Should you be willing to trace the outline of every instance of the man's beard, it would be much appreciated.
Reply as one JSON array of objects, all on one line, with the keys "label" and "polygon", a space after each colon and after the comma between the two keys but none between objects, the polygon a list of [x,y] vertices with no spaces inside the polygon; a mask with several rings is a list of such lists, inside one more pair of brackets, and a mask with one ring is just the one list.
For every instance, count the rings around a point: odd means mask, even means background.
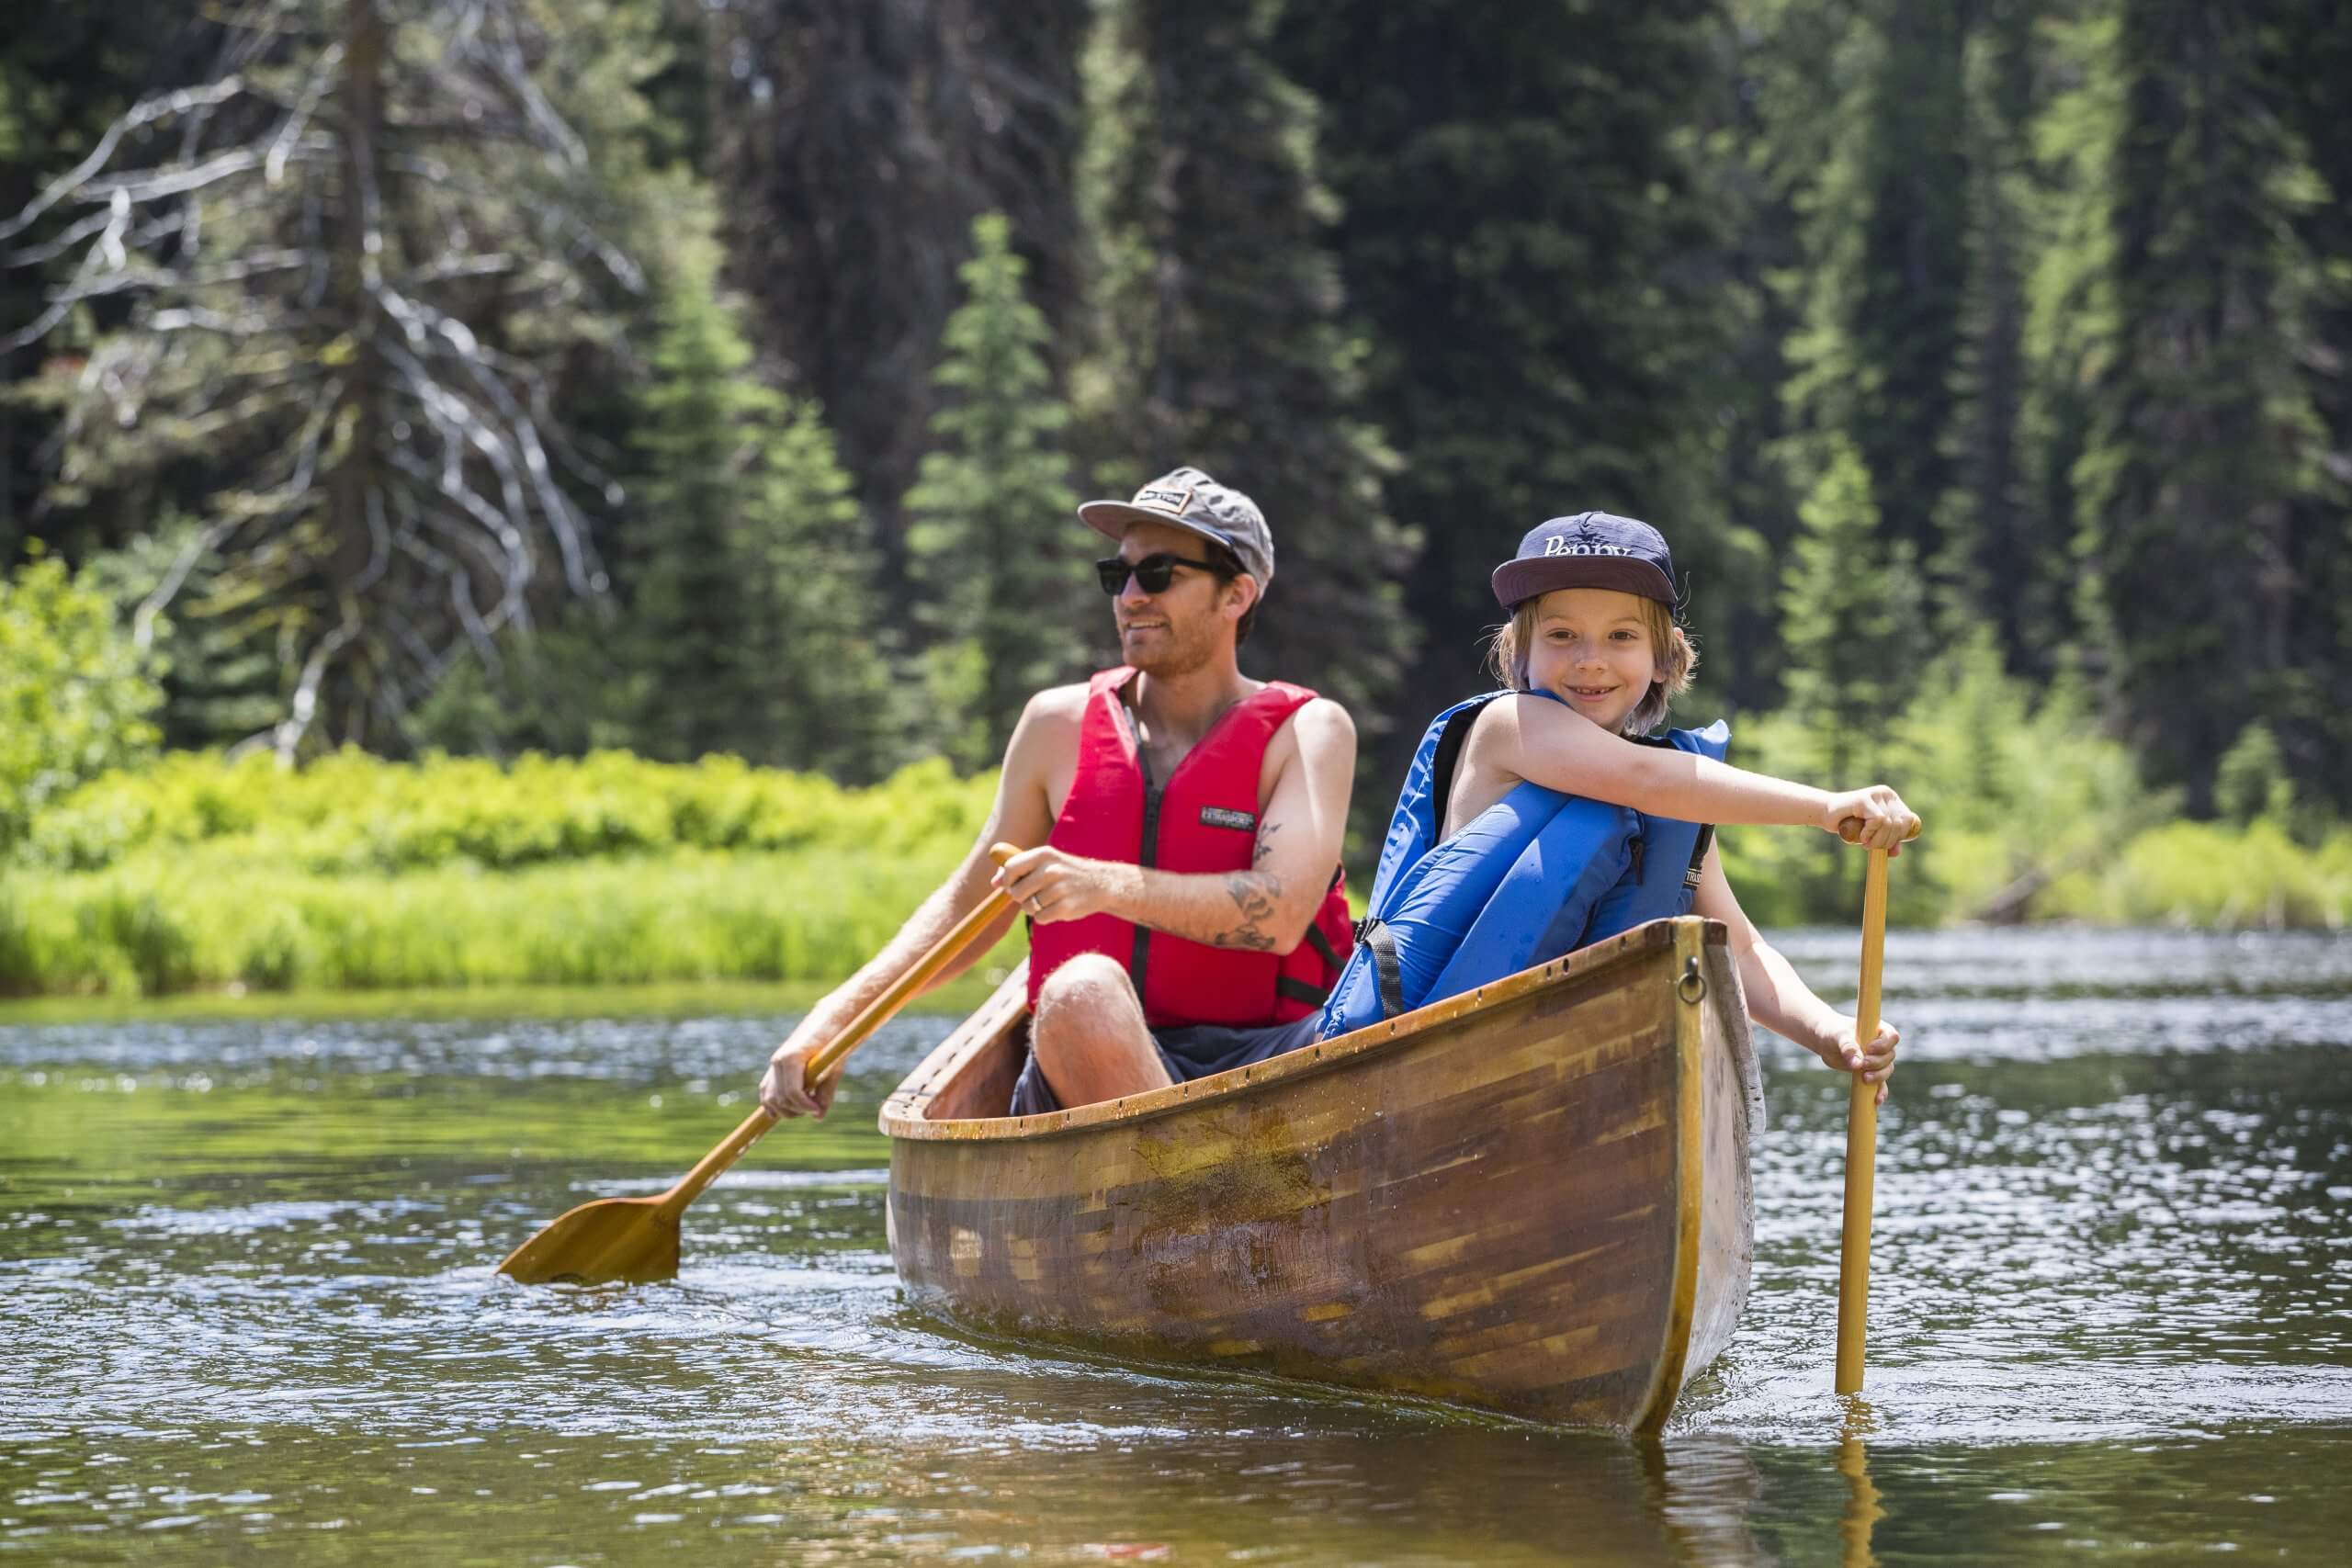
[{"label": "man's beard", "polygon": [[1128,656],[1131,666],[1145,673],[1167,680],[1187,675],[1205,667],[1212,660],[1216,645],[1209,626],[1197,623],[1184,624],[1170,617],[1164,632],[1147,651]]}]

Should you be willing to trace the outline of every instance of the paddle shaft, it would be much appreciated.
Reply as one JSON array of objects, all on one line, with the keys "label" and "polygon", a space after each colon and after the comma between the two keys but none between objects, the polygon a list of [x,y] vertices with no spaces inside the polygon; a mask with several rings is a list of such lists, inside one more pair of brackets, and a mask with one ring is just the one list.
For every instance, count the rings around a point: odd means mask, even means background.
[{"label": "paddle shaft", "polygon": [[[827,1073],[960,955],[982,931],[1010,907],[1010,898],[1002,889],[994,889],[932,947],[909,970],[865,1008],[808,1062],[804,1081],[811,1094]],[[674,1217],[740,1158],[778,1119],[763,1105],[755,1109],[726,1139],[701,1160],[663,1198],[659,1213]],[[990,852],[1000,865],[1013,852],[1002,845]]]},{"label": "paddle shaft", "polygon": [[1011,898],[1001,888],[994,889],[924,954],[903,976],[866,1007],[808,1064],[805,1082],[812,1093],[826,1073],[959,956],[982,931],[1011,907]]},{"label": "paddle shaft", "polygon": [[[1849,1109],[1839,1285],[1839,1300],[1835,1390],[1841,1394],[1859,1393],[1862,1385],[1871,1212],[1873,1202],[1877,1086],[1857,1074],[1853,1079]],[[1863,939],[1856,1022],[1856,1041],[1865,1048],[1878,1032],[1887,899],[1888,855],[1884,850],[1871,850],[1868,858],[1863,919]]]}]

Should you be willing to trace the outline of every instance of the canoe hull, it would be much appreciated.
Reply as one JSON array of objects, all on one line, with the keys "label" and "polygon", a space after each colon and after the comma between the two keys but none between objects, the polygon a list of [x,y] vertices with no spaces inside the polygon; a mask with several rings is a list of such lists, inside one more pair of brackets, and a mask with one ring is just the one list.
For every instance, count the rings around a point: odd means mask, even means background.
[{"label": "canoe hull", "polygon": [[1753,1235],[1747,1156],[1756,1077],[1736,980],[1720,924],[1666,920],[1474,994],[1263,1065],[1104,1105],[1022,1119],[958,1114],[1001,1104],[1023,1029],[1017,976],[903,1084],[882,1118],[893,1140],[888,1224],[898,1270],[915,1303],[986,1332],[1433,1398],[1544,1421],[1655,1429],[1685,1381],[1726,1344],[1746,1296]]}]

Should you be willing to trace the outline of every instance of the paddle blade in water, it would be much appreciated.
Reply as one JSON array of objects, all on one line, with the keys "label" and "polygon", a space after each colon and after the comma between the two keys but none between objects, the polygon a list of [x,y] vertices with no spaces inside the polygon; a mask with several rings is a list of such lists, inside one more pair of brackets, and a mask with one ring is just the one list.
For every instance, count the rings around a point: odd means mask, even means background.
[{"label": "paddle blade in water", "polygon": [[674,1278],[679,1270],[680,1230],[677,1219],[660,1213],[662,1198],[602,1200],[572,1209],[533,1236],[501,1263],[500,1270],[525,1284],[561,1281],[589,1283],[659,1281]]}]

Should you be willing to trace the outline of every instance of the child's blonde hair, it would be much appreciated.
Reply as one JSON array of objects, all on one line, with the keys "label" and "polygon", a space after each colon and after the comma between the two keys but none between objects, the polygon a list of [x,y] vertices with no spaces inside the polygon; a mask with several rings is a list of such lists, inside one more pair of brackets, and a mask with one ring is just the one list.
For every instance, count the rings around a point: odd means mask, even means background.
[{"label": "child's blonde hair", "polygon": [[[1646,735],[1663,724],[1672,701],[1689,689],[1699,660],[1694,644],[1683,627],[1674,622],[1668,605],[1655,599],[1640,596],[1641,615],[1649,637],[1655,660],[1662,673],[1620,726],[1620,733],[1634,736]],[[1498,683],[1510,690],[1529,690],[1529,652],[1532,645],[1540,595],[1519,603],[1508,622],[1494,630],[1488,665]]]}]

